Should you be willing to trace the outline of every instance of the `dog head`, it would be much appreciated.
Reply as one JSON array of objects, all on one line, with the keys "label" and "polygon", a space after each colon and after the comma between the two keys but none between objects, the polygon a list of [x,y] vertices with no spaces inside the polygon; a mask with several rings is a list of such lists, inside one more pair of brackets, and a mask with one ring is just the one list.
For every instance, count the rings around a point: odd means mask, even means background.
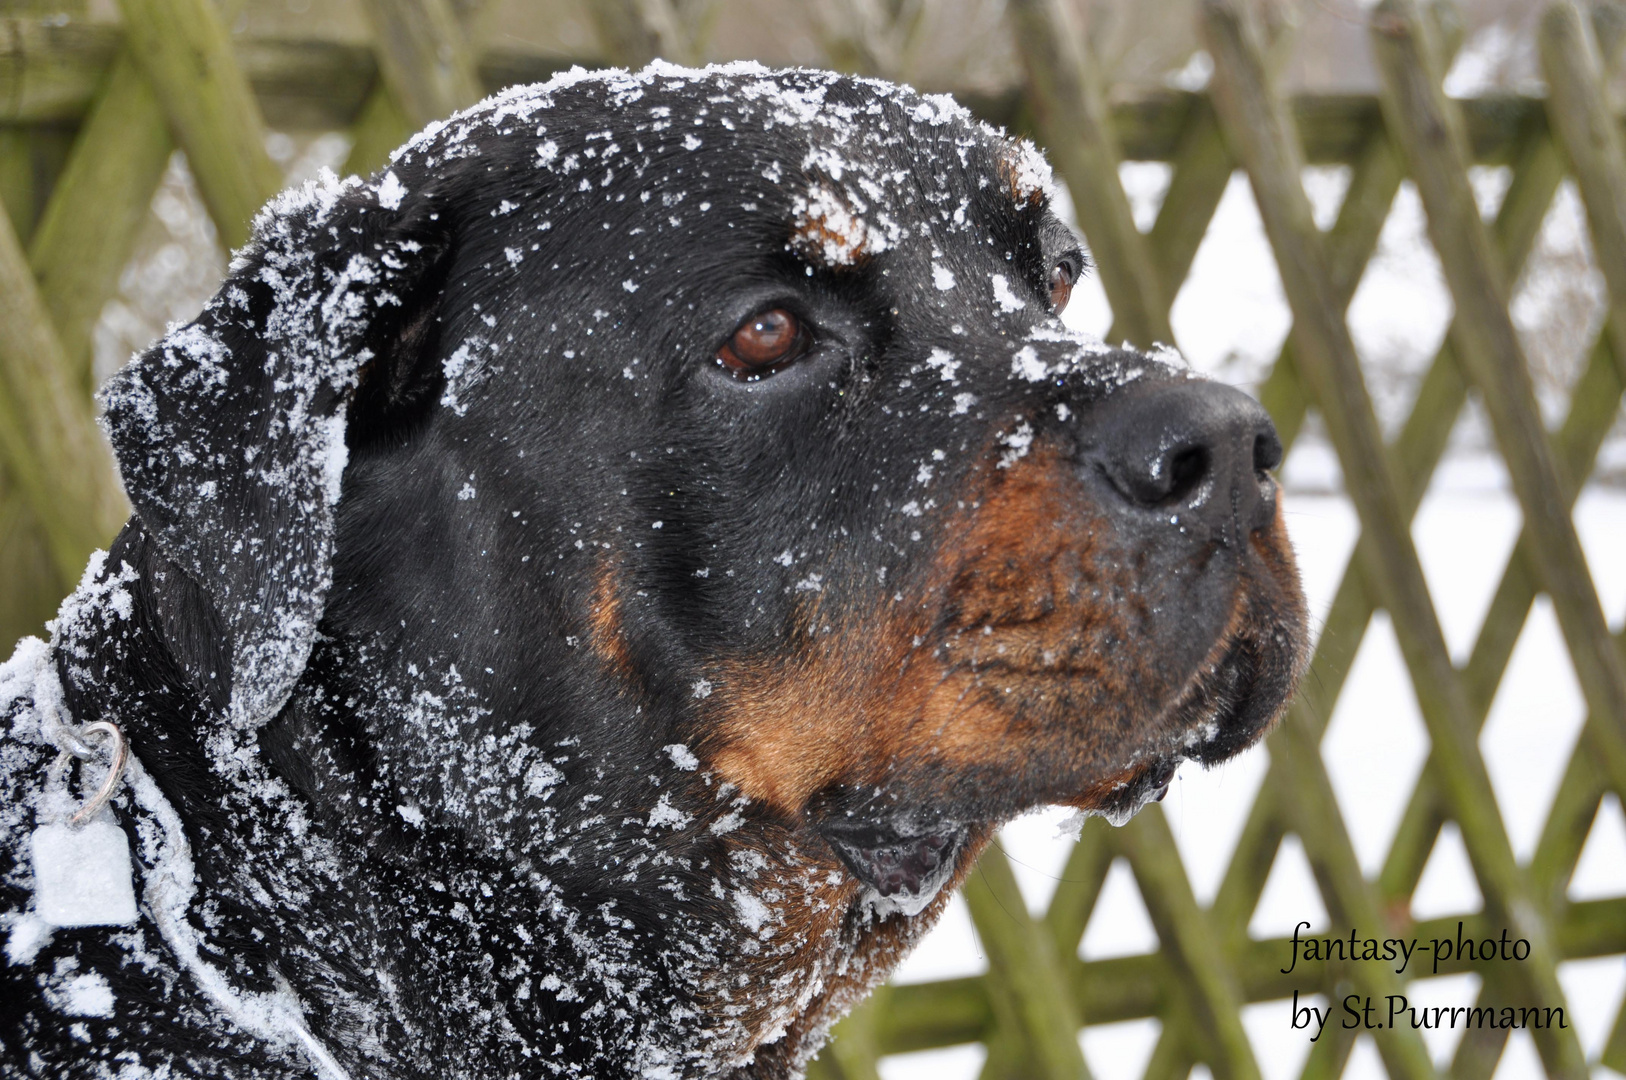
[{"label": "dog head", "polygon": [[[1302,663],[1304,610],[1271,476],[1281,448],[1257,404],[1155,357],[1109,348],[1064,328],[1057,316],[1087,259],[1053,210],[1048,169],[1032,146],[974,121],[952,102],[869,80],[737,66],[568,76],[500,95],[414,138],[373,182],[317,183],[272,203],[205,314],[124,369],[106,392],[108,423],[141,528],[191,582],[204,631],[172,629],[178,663],[222,730],[260,740],[273,770],[339,832],[411,859],[491,858],[571,910],[620,912],[601,934],[648,942],[650,977],[684,1003],[691,1063],[804,1058],[831,1016],[880,976],[931,920],[994,826],[1036,805],[1059,802],[1121,818],[1161,792],[1181,759],[1217,762],[1255,741],[1284,706]],[[594,990],[570,990],[534,1007],[581,1018]]]}]

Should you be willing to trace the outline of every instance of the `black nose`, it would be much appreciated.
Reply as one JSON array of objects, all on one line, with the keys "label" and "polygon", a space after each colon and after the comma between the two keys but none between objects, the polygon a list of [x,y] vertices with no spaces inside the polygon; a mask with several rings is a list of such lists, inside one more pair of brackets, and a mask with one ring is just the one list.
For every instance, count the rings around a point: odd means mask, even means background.
[{"label": "black nose", "polygon": [[1281,463],[1282,447],[1266,410],[1246,394],[1218,383],[1192,380],[1132,387],[1105,400],[1088,421],[1089,458],[1122,497],[1135,507],[1174,514],[1192,513],[1212,527],[1222,529],[1233,523],[1248,531],[1266,526],[1275,513],[1275,484],[1265,473]]}]

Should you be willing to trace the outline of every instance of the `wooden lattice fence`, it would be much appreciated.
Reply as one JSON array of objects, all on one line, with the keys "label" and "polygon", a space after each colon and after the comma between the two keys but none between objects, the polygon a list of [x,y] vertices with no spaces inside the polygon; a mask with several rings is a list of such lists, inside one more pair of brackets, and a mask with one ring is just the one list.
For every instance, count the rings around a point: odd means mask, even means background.
[{"label": "wooden lattice fence", "polygon": [[[1241,1007],[1300,993],[1389,995],[1404,985],[1384,964],[1326,964],[1282,975],[1286,942],[1252,940],[1247,927],[1284,836],[1300,836],[1333,925],[1425,938],[1454,936],[1459,916],[1412,924],[1409,900],[1445,823],[1460,829],[1485,908],[1460,916],[1476,938],[1509,930],[1532,945],[1520,964],[1441,963],[1440,972],[1478,971],[1482,1003],[1562,1005],[1558,962],[1626,952],[1626,898],[1572,903],[1565,890],[1603,795],[1626,796],[1626,641],[1610,633],[1575,532],[1570,510],[1620,409],[1626,378],[1626,151],[1605,75],[1620,27],[1563,2],[1547,11],[1539,42],[1549,95],[1451,100],[1440,89],[1453,38],[1450,12],[1387,0],[1369,13],[1379,95],[1283,97],[1274,87],[1285,35],[1268,42],[1237,0],[1203,3],[1199,29],[1214,66],[1210,89],[1111,100],[1060,0],[1009,0],[1006,17],[1027,77],[1021,94],[969,101],[979,112],[1039,137],[1070,190],[1114,313],[1111,340],[1173,341],[1168,313],[1234,169],[1249,177],[1295,322],[1261,394],[1289,447],[1312,410],[1321,414],[1363,529],[1326,621],[1305,689],[1269,743],[1271,765],[1213,903],[1198,904],[1164,814],[1153,806],[1124,828],[1086,827],[1045,915],[1030,917],[1005,855],[991,850],[964,890],[989,966],[984,976],[884,988],[845,1022],[813,1070],[820,1077],[871,1078],[882,1055],[978,1041],[988,1045],[985,1077],[1085,1077],[1080,1026],[1156,1015],[1162,1027],[1146,1076],[1176,1078],[1202,1062],[1221,1080],[1258,1077]],[[369,169],[408,131],[512,80],[546,77],[554,64],[522,53],[473,54],[449,0],[365,0],[376,46],[235,47],[225,25],[233,0],[120,0],[124,30],[82,26],[31,5],[0,20],[0,631],[8,638],[35,627],[125,513],[89,404],[91,326],[111,294],[172,149],[182,149],[222,239],[240,244],[252,213],[281,181],[265,150],[266,114],[301,127],[351,131],[350,169]],[[1408,528],[1472,389],[1484,404],[1525,521],[1469,659],[1452,664]],[[1319,744],[1367,627],[1379,609],[1389,612],[1433,748],[1378,875],[1362,875]],[[1589,713],[1532,859],[1515,861],[1477,738],[1536,595],[1551,597]],[[1454,321],[1397,436],[1383,441],[1344,315],[1404,178],[1416,185],[1455,305]],[[1608,316],[1556,430],[1542,426],[1508,296],[1564,177],[1576,181],[1607,290]],[[608,58],[632,63],[658,53],[693,59],[693,4],[630,0],[592,6]],[[1078,947],[1112,861],[1128,860],[1161,944],[1152,955],[1084,962]],[[1154,225],[1137,230],[1118,170],[1124,160],[1168,161],[1173,175]],[[1352,177],[1334,226],[1318,230],[1300,178],[1305,164],[1349,165]],[[1372,1033],[1391,1077],[1436,1074],[1420,1034],[1401,1026]],[[1465,1032],[1448,1071],[1464,1080],[1492,1075],[1509,1033],[1482,1027]],[[1548,1075],[1581,1079],[1590,1069],[1573,1028],[1532,1031]],[[1329,1025],[1302,1068],[1304,1078],[1339,1076],[1358,1033]],[[1513,178],[1493,222],[1481,219],[1467,171],[1474,163],[1509,166]],[[1626,1072],[1626,1010],[1615,1021],[1600,1061]]]}]

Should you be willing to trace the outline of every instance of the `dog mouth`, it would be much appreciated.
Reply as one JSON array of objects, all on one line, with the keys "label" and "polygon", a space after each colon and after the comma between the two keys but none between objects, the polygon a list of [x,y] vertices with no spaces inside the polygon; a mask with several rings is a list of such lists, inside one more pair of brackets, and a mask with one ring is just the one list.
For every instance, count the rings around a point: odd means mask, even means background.
[{"label": "dog mouth", "polygon": [[[1147,738],[1129,753],[1127,763],[1068,791],[1033,792],[1031,798],[993,810],[995,821],[1047,801],[1069,805],[1122,827],[1147,805],[1164,799],[1180,766],[1190,759],[1207,766],[1223,761],[1256,742],[1270,728],[1297,680],[1297,661],[1271,662],[1272,624],[1254,625],[1240,610],[1175,698],[1143,725]],[[828,793],[812,807],[817,830],[864,889],[858,902],[880,916],[920,914],[951,882],[975,831],[989,824],[974,812],[981,825],[937,812],[894,808],[877,813],[869,800],[851,790]]]},{"label": "dog mouth", "polygon": [[1153,746],[1142,749],[1128,768],[1069,803],[1107,819],[1112,825],[1122,826],[1149,803],[1162,801],[1180,765],[1191,759],[1208,768],[1228,759],[1257,742],[1275,723],[1298,680],[1297,662],[1271,664],[1267,661],[1259,628],[1244,624],[1229,629],[1219,640],[1209,662],[1204,664],[1151,727],[1164,733]]},{"label": "dog mouth", "polygon": [[856,878],[866,887],[860,901],[883,917],[893,912],[916,916],[934,900],[953,875],[970,831],[966,826],[940,820],[925,826],[909,823],[825,824],[819,831]]},{"label": "dog mouth", "polygon": [[1114,785],[1108,793],[1091,800],[1087,811],[1105,818],[1114,827],[1123,827],[1142,809],[1149,804],[1162,801],[1166,796],[1183,757],[1171,756],[1159,760],[1141,769],[1130,778]]}]

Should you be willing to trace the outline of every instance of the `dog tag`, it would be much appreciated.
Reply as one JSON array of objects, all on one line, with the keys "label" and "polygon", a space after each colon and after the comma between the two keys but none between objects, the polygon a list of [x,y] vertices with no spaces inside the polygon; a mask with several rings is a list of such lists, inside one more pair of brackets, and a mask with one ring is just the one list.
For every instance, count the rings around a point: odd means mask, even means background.
[{"label": "dog tag", "polygon": [[126,834],[114,823],[104,818],[77,827],[64,823],[37,826],[32,836],[32,859],[35,882],[35,907],[38,918],[57,927],[72,927],[131,924],[138,920],[130,852]]}]

